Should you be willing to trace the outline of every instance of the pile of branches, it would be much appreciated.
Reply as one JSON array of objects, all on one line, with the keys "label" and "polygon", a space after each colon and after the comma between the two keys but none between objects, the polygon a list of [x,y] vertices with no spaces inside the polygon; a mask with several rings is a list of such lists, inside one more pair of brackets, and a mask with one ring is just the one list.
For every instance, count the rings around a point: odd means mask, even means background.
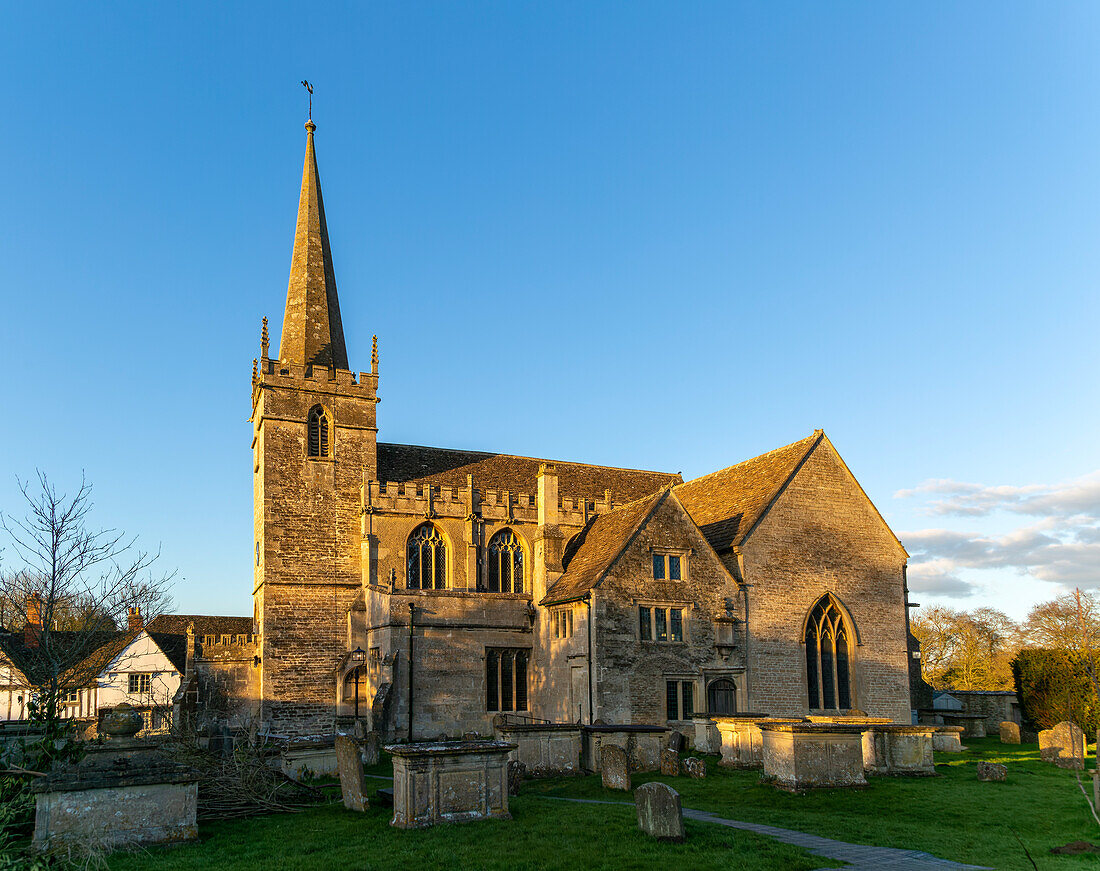
[{"label": "pile of branches", "polygon": [[171,747],[172,758],[195,769],[200,773],[197,812],[199,821],[238,819],[265,814],[300,812],[323,802],[326,797],[321,789],[296,781],[272,766],[273,759],[260,748],[249,745],[238,746],[230,755],[224,755],[182,745]]}]

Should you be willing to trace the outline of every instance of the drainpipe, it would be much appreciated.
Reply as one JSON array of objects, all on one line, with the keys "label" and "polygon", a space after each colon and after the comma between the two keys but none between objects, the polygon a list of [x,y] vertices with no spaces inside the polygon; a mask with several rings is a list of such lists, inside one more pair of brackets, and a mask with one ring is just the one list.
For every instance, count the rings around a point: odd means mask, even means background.
[{"label": "drainpipe", "polygon": [[592,647],[593,626],[592,611],[592,595],[590,591],[585,597],[587,624],[587,657],[588,679],[589,711],[589,724],[593,723],[594,715],[594,687]]},{"label": "drainpipe", "polygon": [[745,582],[744,558],[740,547],[734,545],[733,552],[737,561],[738,573],[741,583],[741,591],[743,596],[744,606],[745,641],[745,704],[748,711],[754,710],[751,700],[751,639],[748,589],[754,585]]},{"label": "drainpipe", "polygon": [[409,622],[408,679],[408,724],[407,739],[411,744],[413,737],[413,655],[414,633],[414,622],[415,604],[411,602],[408,604],[409,612]]}]

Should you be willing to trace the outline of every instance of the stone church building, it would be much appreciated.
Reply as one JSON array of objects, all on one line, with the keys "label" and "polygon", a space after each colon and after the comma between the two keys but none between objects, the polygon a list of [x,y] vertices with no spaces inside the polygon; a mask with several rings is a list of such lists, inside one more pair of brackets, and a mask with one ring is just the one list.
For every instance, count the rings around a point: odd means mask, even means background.
[{"label": "stone church building", "polygon": [[910,722],[906,553],[823,431],[690,482],[675,474],[378,441],[378,342],[373,345],[369,372],[349,368],[310,120],[286,304],[278,351],[270,355],[266,320],[252,390],[255,561],[254,618],[259,647],[260,716],[267,731],[285,736],[326,734],[358,712],[389,738],[423,739],[490,731],[494,716],[504,713],[550,721],[678,725],[699,713],[762,712],[777,716],[858,711]]}]

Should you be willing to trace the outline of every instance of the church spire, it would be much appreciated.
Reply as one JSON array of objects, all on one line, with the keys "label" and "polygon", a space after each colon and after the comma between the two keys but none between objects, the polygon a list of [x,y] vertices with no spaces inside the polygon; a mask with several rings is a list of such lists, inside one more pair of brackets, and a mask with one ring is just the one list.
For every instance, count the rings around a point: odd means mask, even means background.
[{"label": "church spire", "polygon": [[279,352],[280,360],[348,370],[348,363],[314,146],[315,126],[311,118],[306,123],[307,141],[293,252]]}]

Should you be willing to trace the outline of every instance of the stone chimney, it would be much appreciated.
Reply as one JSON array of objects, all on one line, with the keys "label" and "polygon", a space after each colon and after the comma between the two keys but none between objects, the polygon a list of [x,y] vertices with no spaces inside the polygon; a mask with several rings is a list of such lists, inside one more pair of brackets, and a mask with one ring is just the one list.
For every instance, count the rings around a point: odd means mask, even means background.
[{"label": "stone chimney", "polygon": [[24,646],[28,648],[35,648],[39,647],[39,641],[43,626],[42,621],[42,609],[43,601],[40,593],[34,592],[28,597],[26,605],[26,621],[24,631]]},{"label": "stone chimney", "polygon": [[144,628],[143,624],[143,620],[139,606],[134,606],[129,608],[128,615],[128,631],[132,632],[140,630]]},{"label": "stone chimney", "polygon": [[540,465],[537,481],[538,517],[538,526],[535,538],[535,557],[533,571],[533,599],[536,604],[544,597],[548,588],[562,573],[563,535],[558,524],[559,517],[558,479],[555,465],[545,463]]}]

